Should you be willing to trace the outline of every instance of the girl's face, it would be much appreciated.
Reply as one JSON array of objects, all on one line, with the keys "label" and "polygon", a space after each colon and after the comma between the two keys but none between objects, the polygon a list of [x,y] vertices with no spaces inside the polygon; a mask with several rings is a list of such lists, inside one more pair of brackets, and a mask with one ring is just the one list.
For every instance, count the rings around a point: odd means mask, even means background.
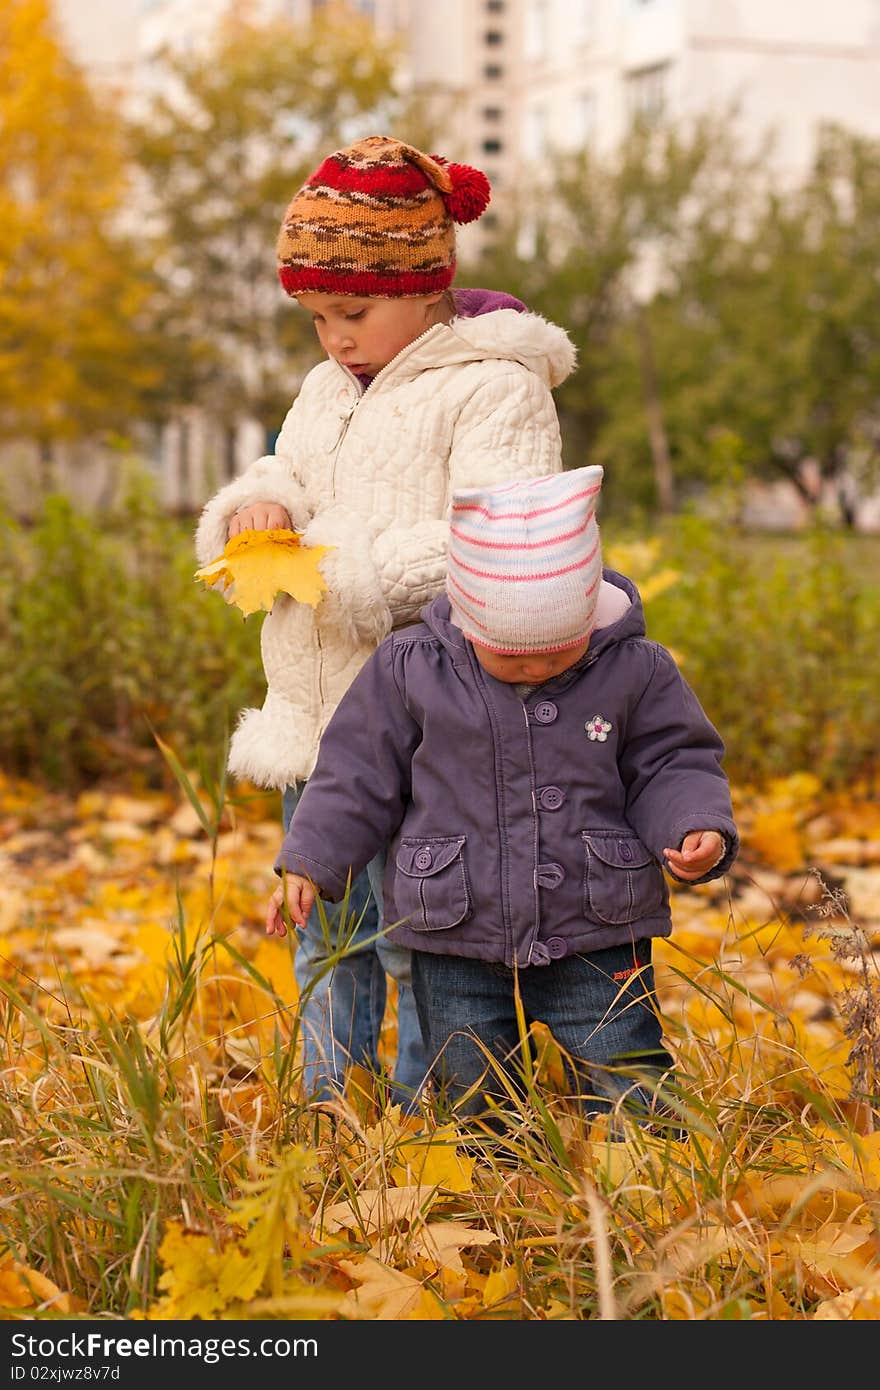
[{"label": "girl's face", "polygon": [[551,651],[516,654],[503,654],[495,652],[471,639],[471,644],[478,661],[486,672],[501,682],[515,684],[538,685],[563,673],[586,653],[591,638],[587,638],[577,645],[562,651]]},{"label": "girl's face", "polygon": [[296,295],[297,301],[311,315],[321,346],[328,355],[357,375],[375,376],[403,349],[440,319],[435,308],[443,298],[442,291],[424,296],[389,299],[310,292]]}]

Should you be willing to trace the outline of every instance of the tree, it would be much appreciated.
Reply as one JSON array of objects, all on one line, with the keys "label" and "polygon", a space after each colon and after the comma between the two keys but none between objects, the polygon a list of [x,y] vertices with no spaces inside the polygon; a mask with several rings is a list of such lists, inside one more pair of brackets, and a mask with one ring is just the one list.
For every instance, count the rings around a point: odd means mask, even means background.
[{"label": "tree", "polygon": [[841,515],[847,524],[854,521],[859,492],[875,479],[880,440],[880,287],[876,235],[880,212],[880,143],[833,126],[820,132],[813,163],[801,186],[784,196],[771,196],[750,237],[742,242],[734,275],[723,278],[716,274],[701,295],[705,315],[716,324],[713,386],[704,404],[704,426],[736,432],[746,471],[762,478],[786,479],[811,506],[818,503],[823,482],[837,489]]},{"label": "tree", "polygon": [[492,282],[519,293],[531,307],[569,328],[578,348],[578,369],[556,392],[570,460],[606,463],[606,497],[669,512],[675,506],[692,461],[682,456],[675,424],[675,382],[669,380],[670,346],[655,308],[677,294],[683,278],[717,258],[720,247],[735,243],[743,208],[752,202],[760,185],[761,157],[744,158],[735,152],[732,136],[733,112],[699,118],[689,126],[636,123],[614,153],[601,159],[588,150],[555,159],[548,185],[518,205],[509,233],[485,264]]},{"label": "tree", "polygon": [[47,462],[57,442],[106,432],[125,433],[132,418],[140,416],[159,376],[153,348],[140,322],[149,293],[149,280],[132,239],[121,231],[120,216],[127,194],[122,153],[113,117],[102,108],[54,33],[47,0],[6,0],[0,12],[0,438],[36,440]]},{"label": "tree", "polygon": [[278,430],[305,366],[314,363],[317,351],[311,326],[279,289],[274,246],[284,210],[294,192],[322,156],[359,135],[385,129],[397,107],[392,88],[395,53],[390,47],[377,47],[373,30],[361,17],[333,7],[304,27],[281,18],[261,25],[239,15],[222,22],[207,53],[165,55],[166,81],[132,129],[132,147],[145,177],[154,257],[162,279],[162,295],[156,305],[157,323],[183,347],[185,369],[167,383],[169,403],[201,405],[230,437],[243,416],[259,419],[267,430]]},{"label": "tree", "polygon": [[509,260],[502,270],[532,305],[571,327],[579,348],[579,370],[558,392],[570,454],[606,464],[606,498],[668,512],[690,492],[718,483],[785,480],[814,508],[834,489],[843,522],[853,524],[861,497],[876,485],[880,455],[880,297],[875,230],[880,220],[880,142],[834,127],[820,131],[812,165],[798,183],[781,189],[774,180],[769,145],[746,159],[737,147],[733,116],[707,118],[689,130],[635,128],[613,157],[602,164],[583,156],[560,163],[538,214],[536,252],[529,262]]}]

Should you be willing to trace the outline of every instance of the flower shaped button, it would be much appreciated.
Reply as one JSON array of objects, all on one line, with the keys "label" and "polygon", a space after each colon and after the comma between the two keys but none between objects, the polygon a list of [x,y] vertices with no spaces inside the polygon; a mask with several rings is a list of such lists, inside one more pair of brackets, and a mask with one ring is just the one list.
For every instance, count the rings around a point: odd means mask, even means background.
[{"label": "flower shaped button", "polygon": [[607,741],[607,737],[613,726],[601,714],[597,714],[585,723],[585,728],[588,738],[592,741],[598,741],[602,742]]}]

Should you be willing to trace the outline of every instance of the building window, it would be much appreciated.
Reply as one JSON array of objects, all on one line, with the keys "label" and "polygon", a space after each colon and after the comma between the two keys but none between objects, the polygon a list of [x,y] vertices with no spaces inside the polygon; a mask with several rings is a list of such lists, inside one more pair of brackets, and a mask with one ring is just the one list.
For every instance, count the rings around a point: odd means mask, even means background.
[{"label": "building window", "polygon": [[535,257],[538,247],[538,227],[534,216],[527,216],[522,220],[517,229],[516,242],[516,253],[521,260],[530,261]]},{"label": "building window", "polygon": [[485,8],[490,13],[496,14],[503,13],[505,6],[504,0],[486,0]]},{"label": "building window", "polygon": [[500,31],[496,30],[490,30],[485,32],[484,37],[484,42],[489,46],[498,46],[503,43],[504,37]]},{"label": "building window", "polygon": [[547,113],[545,107],[534,107],[526,110],[523,131],[523,154],[528,161],[537,162],[545,157],[547,150]]},{"label": "building window", "polygon": [[494,64],[486,64],[483,69],[484,78],[488,80],[495,80],[500,79],[503,75],[503,69],[500,65]]},{"label": "building window", "polygon": [[549,44],[549,0],[530,0],[524,14],[524,55],[527,60],[539,61],[546,57]]},{"label": "building window", "polygon": [[481,113],[484,120],[488,122],[495,122],[502,119],[503,113],[501,108],[494,106],[483,107]]},{"label": "building window", "polygon": [[487,138],[482,141],[482,150],[484,154],[500,154],[504,148],[501,140],[496,138]]},{"label": "building window", "polygon": [[570,127],[571,139],[574,148],[582,149],[588,145],[592,139],[595,131],[596,119],[596,97],[594,92],[587,90],[576,95],[573,103]]},{"label": "building window", "polygon": [[595,38],[596,18],[596,0],[576,0],[572,7],[572,39],[575,44],[583,44],[591,42]]},{"label": "building window", "polygon": [[634,71],[626,77],[626,89],[628,110],[631,116],[658,117],[666,107],[669,65],[664,63]]}]

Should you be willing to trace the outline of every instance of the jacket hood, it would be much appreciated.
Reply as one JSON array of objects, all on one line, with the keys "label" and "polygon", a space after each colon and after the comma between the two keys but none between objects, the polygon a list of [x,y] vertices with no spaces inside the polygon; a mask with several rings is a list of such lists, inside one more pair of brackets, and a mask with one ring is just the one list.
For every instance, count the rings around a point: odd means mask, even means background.
[{"label": "jacket hood", "polygon": [[395,358],[395,374],[410,377],[432,368],[493,360],[517,362],[536,375],[551,390],[571,374],[576,364],[576,348],[565,330],[535,313],[507,307],[480,313],[475,317],[456,317],[448,324],[435,325]]},{"label": "jacket hood", "polygon": [[[616,571],[604,567],[603,572],[603,582],[623,590],[630,602],[630,607],[619,619],[608,626],[594,629],[588,651],[591,656],[619,641],[647,635],[641,596],[632,580]],[[421,610],[421,619],[430,630],[446,647],[454,661],[465,659],[467,641],[460,629],[451,621],[449,600],[447,594],[439,595]]]},{"label": "jacket hood", "polygon": [[494,357],[515,360],[538,375],[552,390],[571,374],[576,366],[577,354],[574,343],[564,329],[532,311],[523,312],[510,308],[502,308],[470,318],[457,317],[448,327],[458,342],[461,359]]}]

